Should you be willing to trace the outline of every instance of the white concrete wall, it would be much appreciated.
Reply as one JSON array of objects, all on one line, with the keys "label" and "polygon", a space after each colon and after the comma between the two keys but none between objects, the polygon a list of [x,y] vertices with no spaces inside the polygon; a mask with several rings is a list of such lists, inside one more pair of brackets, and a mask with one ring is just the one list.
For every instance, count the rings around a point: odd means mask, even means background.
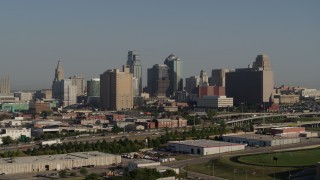
[{"label": "white concrete wall", "polygon": [[245,149],[245,145],[241,144],[237,145],[231,145],[227,146],[215,147],[205,148],[204,147],[203,152],[204,150],[203,155],[217,154],[221,153],[234,151],[243,150]]},{"label": "white concrete wall", "polygon": [[74,167],[79,167],[91,165],[101,166],[108,165],[115,163],[121,163],[121,156],[116,155],[112,156],[108,155],[109,156],[102,156],[90,157],[87,159],[66,159],[51,161],[46,162],[42,160],[40,161],[34,161],[31,163],[16,163],[18,162],[10,163],[4,163],[0,164],[0,173],[11,174],[20,173],[35,172],[46,171],[45,166],[49,164],[49,170],[56,170],[69,168],[71,169]]}]

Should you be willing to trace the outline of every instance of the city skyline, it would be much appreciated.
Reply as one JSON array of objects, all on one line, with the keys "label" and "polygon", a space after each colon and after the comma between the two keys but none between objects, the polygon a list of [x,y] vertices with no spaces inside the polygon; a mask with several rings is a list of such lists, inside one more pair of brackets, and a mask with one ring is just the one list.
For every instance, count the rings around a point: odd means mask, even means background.
[{"label": "city skyline", "polygon": [[[127,52],[133,49],[138,50],[143,70],[143,86],[146,86],[147,75],[146,70],[156,64],[161,64],[169,54],[173,53],[180,58],[183,63],[183,79],[196,75],[202,69],[210,75],[211,69],[228,68],[244,68],[255,59],[257,54],[268,54],[275,76],[275,85],[298,85],[313,88],[320,88],[320,84],[316,77],[320,77],[320,62],[318,58],[320,54],[320,24],[318,20],[320,16],[318,9],[320,5],[319,1],[310,1],[306,3],[299,1],[279,1],[257,2],[253,1],[233,2],[224,2],[204,1],[198,4],[191,1],[178,1],[174,2],[164,1],[152,3],[147,1],[139,1],[129,5],[122,2],[107,2],[87,3],[83,1],[56,1],[50,4],[38,1],[18,2],[7,1],[1,2],[0,15],[3,29],[0,33],[2,40],[0,44],[0,77],[10,76],[11,90],[29,90],[46,89],[51,87],[55,67],[60,56],[64,72],[66,77],[81,75],[88,80],[92,78],[96,78],[107,69],[119,68],[127,62]],[[129,10],[135,9],[134,13]]]}]

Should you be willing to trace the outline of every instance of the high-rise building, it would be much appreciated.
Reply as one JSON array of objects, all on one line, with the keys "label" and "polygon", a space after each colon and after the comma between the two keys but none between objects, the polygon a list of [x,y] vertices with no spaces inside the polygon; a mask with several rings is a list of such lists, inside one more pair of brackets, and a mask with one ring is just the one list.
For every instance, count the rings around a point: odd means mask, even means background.
[{"label": "high-rise building", "polygon": [[229,69],[213,69],[212,71],[210,85],[213,86],[220,86],[225,87],[225,83],[226,79],[225,81],[226,73],[230,72],[229,71]]},{"label": "high-rise building", "polygon": [[71,79],[64,79],[64,75],[63,70],[60,59],[58,62],[57,68],[55,70],[55,77],[52,86],[52,98],[60,100],[61,106],[67,106],[71,105],[76,104],[77,100],[77,87],[73,85],[73,83]]},{"label": "high-rise building", "polygon": [[64,73],[61,63],[61,62],[59,59],[57,66],[57,68],[55,70],[55,76],[54,81],[59,81],[64,79]]},{"label": "high-rise building", "polygon": [[200,73],[200,81],[199,86],[209,86],[208,76],[206,72],[203,70],[201,70]]},{"label": "high-rise building", "polygon": [[89,97],[100,96],[100,78],[94,78],[92,79],[87,81],[87,96]]},{"label": "high-rise building", "polygon": [[165,59],[164,64],[168,66],[169,68],[169,81],[170,79],[169,93],[170,95],[174,95],[174,92],[177,91],[181,91],[183,90],[183,86],[182,69],[182,62],[179,58],[172,54]]},{"label": "high-rise building", "polygon": [[114,69],[105,71],[104,73],[100,75],[100,100],[101,108],[104,110],[119,110],[132,109],[133,107],[133,99],[132,82],[133,76],[130,72],[130,69],[124,66],[123,65],[123,69],[122,73],[119,69]]},{"label": "high-rise building", "polygon": [[247,68],[240,69],[236,69],[235,71],[227,73],[226,76],[226,93],[228,97],[233,97],[236,104],[243,103],[247,103],[254,104],[268,102],[273,91],[274,87],[274,77],[273,73],[268,56],[264,55],[258,55],[252,67],[251,65]]},{"label": "high-rise building", "polygon": [[8,94],[12,91],[11,90],[10,86],[11,88],[9,76],[5,77],[0,77],[0,94]]},{"label": "high-rise building", "polygon": [[44,89],[36,91],[35,95],[34,93],[34,98],[37,99],[41,100],[42,99],[52,99],[52,89]]},{"label": "high-rise building", "polygon": [[86,94],[86,88],[87,84],[86,83],[85,78],[84,78],[81,76],[75,76],[75,75],[71,77],[68,78],[72,80],[72,85],[76,86],[77,92],[77,96],[82,96]]},{"label": "high-rise building", "polygon": [[209,86],[208,77],[207,73],[205,71],[201,70],[200,72],[200,76],[192,76],[188,78],[186,78],[186,91],[189,93],[198,93],[197,90],[198,92],[198,87],[201,86]]},{"label": "high-rise building", "polygon": [[200,84],[201,79],[200,78],[199,76],[192,76],[188,78],[186,78],[186,91],[189,93],[195,93],[195,92],[197,88]]},{"label": "high-rise building", "polygon": [[53,94],[53,98],[56,99],[60,100],[62,106],[67,106],[71,105],[76,104],[77,100],[77,87],[73,85],[72,84],[72,80],[70,79],[64,79],[62,80],[53,82],[53,88],[52,90]]},{"label": "high-rise building", "polygon": [[132,73],[134,78],[136,78],[138,81],[138,83],[134,90],[134,91],[138,93],[134,94],[134,96],[139,96],[142,92],[142,67],[138,52],[136,51],[129,51],[128,53],[128,57],[126,65],[129,66],[130,70],[130,73]]},{"label": "high-rise building", "polygon": [[169,76],[169,69],[167,65],[161,64],[155,64],[153,67],[148,69],[148,88],[150,96],[155,97],[165,97],[169,96],[169,87],[170,83]]}]

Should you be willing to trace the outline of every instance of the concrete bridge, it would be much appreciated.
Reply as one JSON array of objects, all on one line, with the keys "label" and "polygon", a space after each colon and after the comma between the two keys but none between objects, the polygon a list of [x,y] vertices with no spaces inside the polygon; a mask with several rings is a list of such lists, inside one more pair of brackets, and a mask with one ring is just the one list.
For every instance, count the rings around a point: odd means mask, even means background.
[{"label": "concrete bridge", "polygon": [[[281,114],[255,114],[251,116],[253,117],[244,118],[233,120],[224,119],[224,120],[227,125],[231,125],[232,127],[237,126],[241,126],[248,123],[259,120],[262,120],[268,118],[287,118],[312,117],[320,117],[320,112],[307,112],[305,113],[299,113]],[[313,124],[314,125],[318,124],[316,122],[320,122],[320,121],[314,121],[313,123],[309,122],[303,122],[305,126]],[[318,127],[320,125],[316,126]],[[227,117],[229,116],[224,116]],[[248,114],[247,115],[248,117]]]}]

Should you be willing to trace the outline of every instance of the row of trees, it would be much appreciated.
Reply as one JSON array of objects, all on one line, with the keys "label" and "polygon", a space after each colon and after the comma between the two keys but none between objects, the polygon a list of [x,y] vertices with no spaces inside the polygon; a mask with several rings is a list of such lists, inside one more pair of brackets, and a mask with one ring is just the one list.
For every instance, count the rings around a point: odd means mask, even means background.
[{"label": "row of trees", "polygon": [[[62,154],[75,152],[96,151],[115,154],[134,152],[146,147],[153,148],[158,148],[163,145],[169,141],[181,140],[192,139],[209,139],[209,136],[214,136],[218,137],[222,134],[226,132],[226,128],[223,124],[218,127],[210,127],[197,130],[194,126],[191,130],[186,130],[181,132],[177,131],[168,131],[168,128],[165,134],[155,139],[148,138],[147,144],[144,140],[137,140],[121,139],[117,141],[115,140],[111,142],[106,142],[106,140],[99,141],[93,142],[71,142],[53,145],[49,146],[48,144],[44,146],[40,145],[39,148],[27,149],[24,153],[32,156],[43,155]],[[20,151],[6,151],[8,152],[0,153],[1,157],[15,157],[21,155]]]},{"label": "row of trees", "polygon": [[106,142],[104,139],[103,141],[91,142],[91,143],[87,141],[86,143],[80,142],[71,142],[54,145],[48,146],[50,145],[46,145],[44,146],[40,145],[39,148],[27,149],[25,153],[32,156],[43,155],[58,154],[62,154],[76,152],[94,151],[98,151],[107,153],[111,153],[116,154],[137,151],[140,149],[145,147],[145,145],[143,141],[134,140],[130,140],[126,138],[126,139],[123,140],[121,139],[117,141],[115,140],[112,142]]}]

